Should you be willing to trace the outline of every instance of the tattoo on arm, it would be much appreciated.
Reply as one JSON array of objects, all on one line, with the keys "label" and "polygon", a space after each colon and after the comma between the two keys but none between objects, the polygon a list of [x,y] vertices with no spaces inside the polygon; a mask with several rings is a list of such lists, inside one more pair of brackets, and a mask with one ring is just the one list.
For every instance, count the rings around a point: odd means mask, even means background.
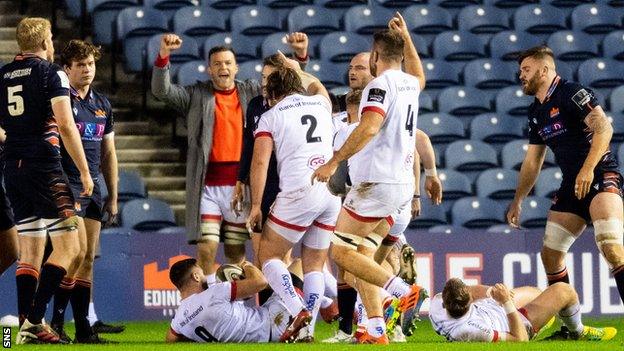
[{"label": "tattoo on arm", "polygon": [[604,114],[595,109],[586,117],[585,122],[589,129],[596,134],[604,133],[609,127],[609,122]]}]

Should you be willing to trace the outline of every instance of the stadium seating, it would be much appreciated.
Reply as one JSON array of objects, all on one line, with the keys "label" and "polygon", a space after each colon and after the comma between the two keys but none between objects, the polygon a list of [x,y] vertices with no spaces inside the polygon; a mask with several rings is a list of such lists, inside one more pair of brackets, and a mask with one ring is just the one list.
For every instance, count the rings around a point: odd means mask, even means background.
[{"label": "stadium seating", "polygon": [[447,168],[454,169],[460,171],[478,171],[498,166],[498,163],[496,151],[489,145],[483,142],[475,140],[458,140],[448,145],[445,152],[445,163]]},{"label": "stadium seating", "polygon": [[116,39],[122,41],[123,56],[125,61],[125,69],[129,72],[141,72],[143,65],[143,54],[147,42],[154,34],[163,33],[168,31],[167,18],[159,11],[154,9],[142,7],[128,7],[119,12],[116,29]]},{"label": "stadium seating", "polygon": [[[169,58],[171,65],[173,75],[176,72],[180,65],[186,62],[200,59],[200,54],[198,44],[193,38],[181,34],[182,43],[181,47],[170,54]],[[146,68],[151,69],[158,55],[162,36],[162,34],[156,34],[149,39],[146,46],[147,56]]]},{"label": "stadium seating", "polygon": [[381,7],[372,8],[371,6],[359,5],[350,8],[345,14],[343,19],[346,32],[347,31],[365,35],[370,35],[377,31],[389,28],[388,27],[388,20],[394,15],[394,11]]},{"label": "stadium seating", "polygon": [[558,167],[550,167],[552,168],[543,169],[540,174],[534,188],[536,197],[537,196],[552,198],[554,194],[558,189],[561,183],[562,179],[562,173]]},{"label": "stadium seating", "polygon": [[427,113],[428,114],[423,114],[418,117],[417,127],[426,133],[434,144],[449,143],[467,137],[462,122],[457,118],[447,114]]},{"label": "stadium seating", "polygon": [[433,5],[435,5],[446,8],[454,9],[463,8],[470,5],[475,5],[480,3],[480,0],[430,0],[429,3]]},{"label": "stadium seating", "polygon": [[510,86],[500,90],[495,99],[496,110],[498,114],[507,114],[513,116],[518,116],[524,118],[526,118],[530,104],[534,101],[533,97],[524,95],[521,88],[517,86]]},{"label": "stadium seating", "polygon": [[291,48],[287,41],[287,37],[288,33],[284,32],[278,32],[268,35],[263,41],[261,47],[261,57],[263,58],[271,55],[277,53],[278,50],[282,51],[286,55],[291,54],[293,50]]},{"label": "stadium seating", "polygon": [[484,141],[491,144],[498,144],[522,138],[525,136],[524,129],[526,122],[519,119],[504,115],[500,115],[492,113],[485,113],[487,114],[478,115],[471,121],[470,132],[471,139]]},{"label": "stadium seating", "polygon": [[288,32],[304,32],[309,35],[325,34],[340,30],[340,19],[330,10],[326,8],[317,6],[298,6],[289,12],[287,19],[288,27]]},{"label": "stadium seating", "polygon": [[612,150],[617,152],[617,158],[620,166],[620,170],[622,170],[624,163],[624,142],[622,145],[621,143],[617,150]]},{"label": "stadium seating", "polygon": [[612,144],[622,142],[624,141],[624,113],[613,113],[606,110],[606,114],[613,127],[613,134],[611,140]]},{"label": "stadium seating", "polygon": [[460,72],[459,67],[443,60],[423,60],[423,67],[425,71],[426,79],[426,87],[432,89],[439,89],[460,84]]},{"label": "stadium seating", "polygon": [[493,169],[489,169],[482,172],[478,177],[476,181],[476,194],[480,197],[487,197],[493,199],[512,199],[515,194],[515,190],[518,183],[518,172],[514,170],[498,168]]},{"label": "stadium seating", "polygon": [[470,62],[465,66],[463,71],[464,85],[471,86],[481,89],[501,89],[511,85],[517,84],[517,66],[515,63],[511,63],[490,59],[478,59]]},{"label": "stadium seating", "polygon": [[245,80],[250,79],[261,80],[261,74],[263,65],[261,60],[253,60],[251,61],[247,61],[243,63],[239,64],[239,69],[236,78],[239,80]]},{"label": "stadium seating", "polygon": [[187,35],[195,39],[200,47],[211,34],[227,31],[227,18],[224,13],[212,8],[203,6],[205,7],[184,7],[176,11],[173,17],[173,28],[175,33]]},{"label": "stadium seating", "polygon": [[369,51],[372,43],[369,38],[354,33],[346,32],[335,32],[327,34],[323,37],[319,45],[320,57],[321,59],[336,62],[348,62],[355,54],[366,51]]},{"label": "stadium seating", "polygon": [[177,10],[184,7],[195,6],[199,4],[199,0],[143,0],[143,5],[147,7],[151,7],[159,10],[169,19],[171,19]]},{"label": "stadium seating", "polygon": [[176,225],[174,213],[167,203],[156,199],[136,199],[127,202],[121,211],[121,223],[122,227],[142,231],[156,231],[163,228]]},{"label": "stadium seating", "polygon": [[489,227],[486,231],[487,233],[506,234],[510,234],[510,233],[519,231],[519,229],[514,228],[510,226],[507,224],[497,224],[499,225],[494,225]]},{"label": "stadium seating", "polygon": [[465,232],[466,230],[464,227],[451,225],[435,225],[437,226],[430,227],[427,231],[428,233],[439,234],[459,234]]},{"label": "stadium seating", "polygon": [[179,68],[175,79],[176,83],[183,86],[187,86],[195,84],[196,82],[209,80],[209,76],[207,70],[208,69],[206,61],[201,60],[197,60],[184,63]]},{"label": "stadium seating", "polygon": [[506,61],[516,61],[520,53],[532,47],[542,44],[541,39],[536,36],[530,35],[517,31],[506,30],[497,33],[490,39],[489,46],[491,57]]},{"label": "stadium seating", "polygon": [[[501,154],[502,164],[503,168],[510,169],[520,170],[521,165],[525,157],[526,153],[528,149],[528,140],[523,139],[521,140],[516,140],[508,142],[502,149]],[[546,168],[555,166],[555,162],[554,155],[551,150],[547,147],[543,167]]]},{"label": "stadium seating", "polygon": [[256,43],[248,37],[243,35],[238,35],[227,32],[225,33],[219,33],[211,35],[204,43],[203,47],[204,53],[204,57],[207,61],[209,59],[208,54],[211,48],[217,46],[222,46],[224,45],[232,47],[236,55],[237,62],[240,63],[250,60],[258,59]]},{"label": "stadium seating", "polygon": [[567,29],[566,20],[565,16],[561,16],[559,10],[548,5],[538,4],[529,4],[518,8],[514,13],[514,21],[515,29],[518,33],[525,32],[533,34],[547,34]]},{"label": "stadium seating", "polygon": [[272,8],[293,8],[297,6],[303,5],[307,5],[311,2],[307,0],[258,0],[258,4]]},{"label": "stadium seating", "polygon": [[238,7],[230,14],[230,24],[232,32],[247,35],[267,35],[282,30],[278,13],[267,7],[250,5]]},{"label": "stadium seating", "polygon": [[255,5],[257,1],[255,0],[202,0],[202,5],[209,6],[218,9],[232,9],[243,6],[248,5]]},{"label": "stadium seating", "polygon": [[598,56],[598,42],[589,35],[583,32],[578,32],[565,30],[553,33],[548,39],[547,44],[553,51],[555,54],[556,58],[565,61],[580,61],[590,59]]},{"label": "stadium seating", "polygon": [[65,5],[67,9],[66,13],[69,18],[74,19],[79,18],[82,14],[82,9],[81,4],[82,0],[64,0]]},{"label": "stadium seating", "polygon": [[575,77],[576,78],[574,69],[567,63],[562,61],[557,60],[555,61],[556,65],[556,68],[557,74],[561,76],[563,78],[569,80],[575,80]]},{"label": "stadium seating", "polygon": [[455,202],[451,210],[451,216],[453,225],[458,225],[469,228],[486,228],[493,225],[504,223],[504,208],[494,200],[488,198],[474,197],[464,197]]},{"label": "stadium seating", "polygon": [[349,7],[362,4],[366,5],[369,2],[366,0],[316,0],[313,2],[317,5],[324,6],[328,8],[342,8]]},{"label": "stadium seating", "polygon": [[424,3],[427,1],[421,0],[374,0],[373,2],[376,4],[386,7],[395,9],[399,8],[403,8],[411,5]]},{"label": "stadium seating", "polygon": [[135,172],[125,171],[121,170],[119,173],[118,194],[118,198],[120,202],[128,201],[134,199],[147,197],[147,190],[146,186],[144,182],[139,174]]},{"label": "stadium seating", "polygon": [[614,31],[606,35],[602,43],[604,57],[609,58],[615,59],[620,61],[624,61],[624,30],[620,30],[618,31]]},{"label": "stadium seating", "polygon": [[419,34],[436,34],[451,30],[454,28],[452,15],[446,10],[440,7],[423,5],[414,5],[405,9],[402,13],[408,28],[411,32]]},{"label": "stadium seating", "polygon": [[457,171],[450,169],[438,169],[438,175],[440,180],[443,186],[443,197],[444,201],[451,200],[455,200],[467,196],[471,196],[473,195],[471,183],[469,178],[463,174]]},{"label": "stadium seating", "polygon": [[452,86],[441,91],[438,97],[438,103],[439,111],[460,116],[471,116],[492,111],[489,96],[485,92],[472,87],[460,86]]},{"label": "stadium seating", "polygon": [[433,54],[436,59],[443,59],[449,61],[469,61],[475,59],[486,57],[485,48],[478,36],[469,32],[451,31],[447,31],[437,35],[433,42]]},{"label": "stadium seating", "polygon": [[552,203],[549,199],[542,197],[534,196],[530,196],[525,198],[522,205],[522,212],[520,218],[520,223],[521,227],[530,228],[544,228],[547,220],[547,215]]},{"label": "stadium seating", "polygon": [[428,113],[433,111],[434,109],[434,105],[432,97],[426,92],[424,91],[420,93],[419,98],[419,113]]},{"label": "stadium seating", "polygon": [[344,85],[347,83],[346,77],[347,67],[346,65],[340,65],[340,64],[328,61],[310,61],[306,67],[306,70],[314,75],[328,88],[332,88]]},{"label": "stadium seating", "polygon": [[113,26],[116,22],[117,17],[120,11],[125,8],[139,5],[138,0],[86,0],[87,11],[90,13],[91,17],[93,32],[93,43],[97,45],[111,45],[113,41]]},{"label": "stadium seating", "polygon": [[624,84],[624,63],[612,59],[600,58],[585,60],[579,67],[577,73],[578,79],[581,84],[595,89],[614,88]]},{"label": "stadium seating", "polygon": [[171,227],[166,227],[158,230],[157,232],[160,233],[166,234],[177,235],[181,236],[186,235],[186,228],[184,227],[178,226],[175,226]]},{"label": "stadium seating", "polygon": [[534,0],[484,0],[483,3],[484,5],[493,6],[504,9],[514,10],[514,9],[527,4],[531,4],[537,2]]},{"label": "stadium seating", "polygon": [[622,28],[622,19],[621,12],[619,13],[609,6],[592,3],[593,4],[585,4],[575,7],[571,14],[570,19],[573,31],[583,31],[590,34],[603,34]]},{"label": "stadium seating", "polygon": [[616,88],[612,90],[612,91],[609,98],[610,102],[610,110],[614,113],[624,113],[624,85],[621,86]]},{"label": "stadium seating", "polygon": [[497,33],[506,30],[510,28],[510,22],[506,11],[492,6],[474,5],[465,7],[461,10],[457,17],[458,29],[461,31],[468,31],[475,34],[486,34]]},{"label": "stadium seating", "polygon": [[420,215],[411,221],[409,225],[410,228],[428,228],[437,225],[447,224],[447,220],[445,212],[443,207],[434,205],[427,199],[421,199],[421,210]]}]

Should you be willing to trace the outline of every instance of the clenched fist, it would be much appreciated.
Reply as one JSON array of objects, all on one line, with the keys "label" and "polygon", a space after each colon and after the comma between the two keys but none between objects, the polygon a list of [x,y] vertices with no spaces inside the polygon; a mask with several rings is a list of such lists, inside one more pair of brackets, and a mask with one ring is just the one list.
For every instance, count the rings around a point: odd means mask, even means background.
[{"label": "clenched fist", "polygon": [[176,50],[180,48],[182,44],[182,39],[178,35],[174,34],[164,34],[161,38],[160,49],[159,53],[162,58],[169,56],[171,52]]}]

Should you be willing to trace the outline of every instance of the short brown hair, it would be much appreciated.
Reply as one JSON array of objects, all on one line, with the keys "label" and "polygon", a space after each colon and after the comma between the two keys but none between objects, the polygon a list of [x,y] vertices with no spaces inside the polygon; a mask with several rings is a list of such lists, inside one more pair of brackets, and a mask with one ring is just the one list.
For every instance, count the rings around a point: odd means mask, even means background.
[{"label": "short brown hair", "polygon": [[400,61],[402,60],[405,43],[404,39],[398,32],[394,31],[386,30],[381,30],[383,31],[376,32],[373,37],[374,47],[378,49],[377,51],[381,59],[385,61]]},{"label": "short brown hair", "polygon": [[212,56],[212,55],[221,52],[225,52],[227,51],[232,52],[233,55],[236,56],[236,54],[232,48],[232,47],[225,45],[219,45],[221,46],[216,46],[211,48],[208,53],[208,60],[209,62]]},{"label": "short brown hair", "polygon": [[468,312],[471,300],[471,296],[464,282],[457,278],[452,278],[447,281],[443,290],[442,295],[444,307],[448,313],[453,318],[459,318],[463,316]]},{"label": "short brown hair", "polygon": [[268,56],[263,59],[263,66],[269,66],[277,68],[279,68],[283,67],[283,63],[279,55],[280,54],[274,54],[269,56]]},{"label": "short brown hair", "polygon": [[170,268],[169,275],[170,280],[179,290],[185,285],[189,278],[192,272],[192,268],[196,266],[197,261],[193,258],[187,258],[189,259],[184,259],[177,262]]},{"label": "short brown hair", "polygon": [[301,79],[294,69],[287,67],[280,67],[269,75],[267,79],[266,91],[269,98],[275,99],[297,93],[302,93],[305,91],[302,85]]},{"label": "short brown hair", "polygon": [[21,51],[24,52],[30,52],[42,49],[42,44],[47,38],[48,31],[51,31],[51,25],[50,21],[44,18],[36,17],[27,17],[20,21],[16,29],[16,39]]},{"label": "short brown hair", "polygon": [[84,41],[74,39],[69,42],[64,48],[61,53],[61,64],[65,66],[71,67],[73,62],[81,61],[87,58],[92,54],[95,61],[99,60],[101,56],[100,47]]},{"label": "short brown hair", "polygon": [[346,98],[346,104],[349,105],[359,105],[362,95],[362,89],[355,89],[347,93]]},{"label": "short brown hair", "polygon": [[525,59],[529,57],[539,60],[549,57],[554,61],[555,57],[553,51],[548,47],[544,45],[540,45],[529,49],[521,53],[518,58],[518,64],[522,64]]}]

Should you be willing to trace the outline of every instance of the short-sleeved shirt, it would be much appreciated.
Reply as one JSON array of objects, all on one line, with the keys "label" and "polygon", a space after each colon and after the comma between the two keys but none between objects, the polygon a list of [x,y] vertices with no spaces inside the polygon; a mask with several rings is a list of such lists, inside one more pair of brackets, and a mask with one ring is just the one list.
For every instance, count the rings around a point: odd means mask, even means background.
[{"label": "short-sleeved shirt", "polygon": [[282,192],[293,191],[309,185],[312,173],[319,167],[331,159],[333,152],[332,148],[333,132],[331,105],[328,99],[321,95],[309,96],[295,94],[286,97],[263,115],[254,134],[256,138],[262,136],[269,136],[273,139],[278,168],[280,187]]},{"label": "short-sleeved shirt", "polygon": [[235,301],[236,297],[236,283],[224,282],[209,286],[205,291],[190,296],[182,300],[170,325],[171,329],[175,334],[180,335],[197,342],[228,342],[245,343],[268,342],[270,337],[270,323],[267,309],[250,307],[239,301]]},{"label": "short-sleeved shirt", "polygon": [[[72,111],[77,128],[79,132],[91,175],[97,177],[99,172],[101,157],[101,146],[103,138],[113,132],[114,121],[112,108],[108,99],[103,95],[92,89],[87,94],[83,100],[76,90],[72,88],[70,91],[71,97]],[[63,167],[69,178],[80,177],[79,171],[65,148],[63,146],[61,150]]]},{"label": "short-sleeved shirt", "polygon": [[26,159],[47,162],[53,161],[58,162],[61,156],[58,127],[53,115],[51,100],[61,97],[69,97],[69,79],[61,67],[32,54],[17,55],[14,60],[0,69],[0,124],[6,132],[5,156],[7,160],[13,160]]},{"label": "short-sleeved shirt", "polygon": [[383,116],[384,120],[380,130],[359,152],[352,156],[349,163],[354,184],[364,182],[405,184],[414,182],[413,167],[414,157],[416,125],[418,110],[418,100],[421,88],[418,80],[413,76],[398,70],[387,70],[370,82],[363,91],[360,106],[360,116],[369,111],[377,112]]},{"label": "short-sleeved shirt", "polygon": [[[541,104],[537,98],[530,106],[528,113],[529,135],[529,144],[547,145],[553,151],[556,161],[562,172],[563,176],[562,183],[574,182],[589,152],[593,133],[588,128],[584,121],[586,117],[598,104],[593,91],[577,83],[568,81],[557,76],[552,82],[545,100]],[[596,168],[602,171],[612,171],[617,172],[618,166],[616,159],[608,150]]]},{"label": "short-sleeved shirt", "polygon": [[510,329],[508,318],[503,308],[494,300],[490,298],[477,300],[472,303],[467,313],[460,318],[453,318],[449,316],[443,305],[441,294],[437,294],[431,301],[429,314],[430,320],[435,332],[451,341],[495,342],[499,340],[501,333],[508,333]]}]

